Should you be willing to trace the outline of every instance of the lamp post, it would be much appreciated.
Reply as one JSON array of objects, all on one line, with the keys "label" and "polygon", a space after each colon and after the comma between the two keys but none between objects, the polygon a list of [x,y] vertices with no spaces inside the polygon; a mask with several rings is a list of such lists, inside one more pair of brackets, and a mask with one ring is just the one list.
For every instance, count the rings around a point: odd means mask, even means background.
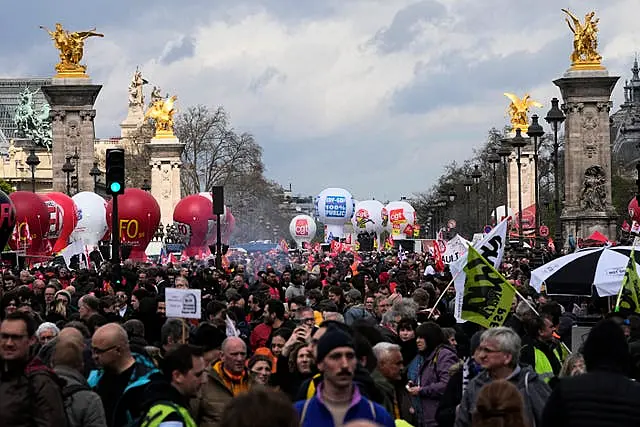
[{"label": "lamp post", "polygon": [[[492,189],[490,193],[491,199],[491,214],[495,214],[495,219],[496,225],[498,222],[498,217],[496,207],[496,195],[497,191],[496,178],[496,174],[497,164],[501,162],[501,159],[496,149],[492,147],[492,150],[488,157],[488,161],[492,167]],[[490,221],[492,215],[490,215]]]},{"label": "lamp post", "polygon": [[518,230],[519,242],[521,248],[523,246],[522,211],[522,199],[521,164],[521,149],[528,144],[527,143],[526,140],[522,137],[520,128],[516,128],[516,136],[511,139],[511,145],[516,148],[517,156],[516,163],[517,161],[518,189]]},{"label": "lamp post", "polygon": [[35,175],[35,171],[36,167],[40,164],[40,160],[39,158],[35,153],[35,149],[30,149],[30,153],[26,160],[26,164],[30,167],[31,171],[31,176],[32,192],[35,193],[36,191]]},{"label": "lamp post", "polygon": [[74,153],[71,158],[74,162],[74,170],[76,174],[72,179],[72,184],[73,182],[73,178],[75,178],[75,186],[76,192],[79,192],[79,175],[78,177],[79,169],[79,159],[80,159],[77,148],[76,147]]},{"label": "lamp post", "polygon": [[466,194],[466,203],[467,207],[466,212],[468,217],[470,217],[469,213],[471,209],[471,191],[473,184],[473,180],[472,180],[470,175],[465,175],[465,179],[463,183],[465,192]]},{"label": "lamp post", "polygon": [[552,106],[545,119],[552,127],[554,135],[554,144],[553,148],[554,158],[554,205],[555,227],[555,238],[556,248],[562,242],[563,234],[561,229],[560,218],[559,171],[558,146],[559,148],[558,133],[559,127],[565,119],[565,117],[558,105],[560,101],[554,97],[551,101]]},{"label": "lamp post", "polygon": [[481,227],[480,223],[479,194],[479,187],[480,181],[482,174],[479,169],[479,165],[475,165],[474,170],[471,175],[472,178],[475,185],[476,201],[476,231]]},{"label": "lamp post", "polygon": [[93,168],[90,170],[89,175],[93,177],[94,183],[94,192],[97,192],[97,183],[99,178],[102,174],[102,173],[98,167],[98,162],[94,162],[93,164]]},{"label": "lamp post", "polygon": [[66,161],[63,165],[62,167],[62,171],[66,174],[66,192],[68,196],[71,196],[71,174],[75,171],[75,167],[71,161],[72,156],[66,156]]},{"label": "lamp post", "polygon": [[509,218],[509,198],[508,175],[508,164],[509,158],[512,152],[509,141],[506,138],[501,140],[501,145],[497,152],[498,155],[502,158],[503,162],[504,185],[505,197],[504,203],[505,211],[505,218]]},{"label": "lamp post", "polygon": [[151,186],[148,180],[149,179],[144,179],[141,188],[143,191],[150,192],[151,190]]},{"label": "lamp post", "polygon": [[529,137],[533,138],[534,146],[534,204],[535,208],[534,217],[534,222],[537,234],[539,232],[540,222],[540,216],[538,211],[539,207],[539,194],[538,161],[538,143],[544,134],[544,130],[537,120],[539,120],[538,116],[534,114],[531,119],[532,120],[527,132]]}]

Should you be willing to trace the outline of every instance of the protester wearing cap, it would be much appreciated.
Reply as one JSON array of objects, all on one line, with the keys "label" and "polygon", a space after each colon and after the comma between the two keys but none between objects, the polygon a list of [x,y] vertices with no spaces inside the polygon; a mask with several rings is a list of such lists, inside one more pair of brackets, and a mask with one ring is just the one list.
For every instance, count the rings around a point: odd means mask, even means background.
[{"label": "protester wearing cap", "polygon": [[305,401],[299,401],[294,405],[300,416],[300,427],[328,426],[341,426],[350,421],[360,419],[373,421],[382,426],[389,427],[394,426],[394,421],[387,411],[381,406],[362,396],[358,388],[354,383],[354,377],[357,365],[357,361],[354,341],[349,335],[337,328],[330,327],[319,339],[316,348],[316,357],[318,368],[323,375],[323,379],[313,397]]}]

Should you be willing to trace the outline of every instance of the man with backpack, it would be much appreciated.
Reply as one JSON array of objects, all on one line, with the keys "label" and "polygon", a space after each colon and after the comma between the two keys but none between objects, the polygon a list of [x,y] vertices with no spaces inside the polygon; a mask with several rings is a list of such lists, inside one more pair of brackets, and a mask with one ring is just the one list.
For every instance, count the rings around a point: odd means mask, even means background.
[{"label": "man with backpack", "polygon": [[166,354],[161,363],[163,378],[152,381],[145,391],[145,395],[149,396],[145,404],[146,412],[137,424],[141,427],[196,427],[196,423],[188,410],[190,398],[196,397],[205,379],[205,363],[200,349],[186,344],[181,344]]},{"label": "man with backpack", "polygon": [[0,425],[16,427],[49,427],[66,426],[66,420],[61,389],[63,383],[54,372],[42,363],[37,357],[32,359],[29,355],[30,346],[36,342],[36,322],[28,314],[18,311],[8,315],[0,325]]},{"label": "man with backpack", "polygon": [[83,374],[84,368],[83,354],[84,344],[84,338],[81,332],[74,328],[64,328],[60,333],[56,341],[52,362],[55,373],[67,383],[62,390],[67,421],[67,427],[106,427],[107,423],[102,402],[99,395],[91,390]]}]

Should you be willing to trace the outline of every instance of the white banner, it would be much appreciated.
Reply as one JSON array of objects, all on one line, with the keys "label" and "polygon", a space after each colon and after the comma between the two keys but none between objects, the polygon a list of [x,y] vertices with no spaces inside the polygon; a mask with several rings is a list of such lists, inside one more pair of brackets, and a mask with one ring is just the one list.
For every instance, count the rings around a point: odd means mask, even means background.
[{"label": "white banner", "polygon": [[201,319],[201,290],[197,289],[187,289],[165,288],[166,318],[188,318]]},{"label": "white banner", "polygon": [[[473,246],[481,255],[497,269],[499,269],[504,253],[506,241],[507,227],[508,221],[505,219],[480,241]],[[467,252],[461,257],[449,266],[452,274],[455,278],[454,285],[456,290],[455,309],[454,315],[459,323],[465,322],[461,318],[462,306],[466,276],[464,268],[467,263]]]},{"label": "white banner", "polygon": [[446,249],[442,257],[445,264],[451,264],[466,255],[470,242],[460,236],[461,235],[456,235],[450,240],[446,243]]}]

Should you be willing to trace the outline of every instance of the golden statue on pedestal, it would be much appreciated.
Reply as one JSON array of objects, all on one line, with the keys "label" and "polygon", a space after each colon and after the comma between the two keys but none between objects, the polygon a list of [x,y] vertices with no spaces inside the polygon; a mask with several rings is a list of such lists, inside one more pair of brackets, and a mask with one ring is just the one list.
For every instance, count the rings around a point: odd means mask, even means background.
[{"label": "golden statue on pedestal", "polygon": [[573,46],[574,50],[571,56],[572,69],[603,69],[601,62],[602,57],[597,52],[598,47],[597,36],[599,18],[595,18],[595,12],[590,12],[585,15],[584,24],[578,18],[566,9],[561,9],[567,16],[565,19],[569,27],[574,34],[574,39]]},{"label": "golden statue on pedestal", "polygon": [[541,108],[544,106],[531,98],[529,94],[525,94],[522,99],[518,98],[514,93],[504,93],[504,95],[510,99],[511,103],[507,109],[507,113],[509,114],[513,133],[517,128],[521,129],[522,133],[526,133],[528,130],[529,121],[528,116],[528,111],[531,106]]},{"label": "golden statue on pedestal", "polygon": [[155,98],[152,94],[152,101],[149,108],[145,114],[145,119],[154,119],[156,132],[155,136],[158,138],[174,138],[173,126],[174,124],[173,117],[176,110],[174,105],[177,100],[177,96],[173,96],[169,97],[165,100],[156,95]]},{"label": "golden statue on pedestal", "polygon": [[60,23],[56,23],[55,27],[55,31],[51,31],[47,28],[43,26],[39,26],[50,34],[55,46],[59,51],[60,62],[55,67],[57,73],[56,77],[61,78],[86,78],[86,65],[80,64],[84,51],[84,40],[90,37],[103,37],[105,35],[95,32],[96,28],[86,31],[74,32],[70,32],[64,29]]}]

